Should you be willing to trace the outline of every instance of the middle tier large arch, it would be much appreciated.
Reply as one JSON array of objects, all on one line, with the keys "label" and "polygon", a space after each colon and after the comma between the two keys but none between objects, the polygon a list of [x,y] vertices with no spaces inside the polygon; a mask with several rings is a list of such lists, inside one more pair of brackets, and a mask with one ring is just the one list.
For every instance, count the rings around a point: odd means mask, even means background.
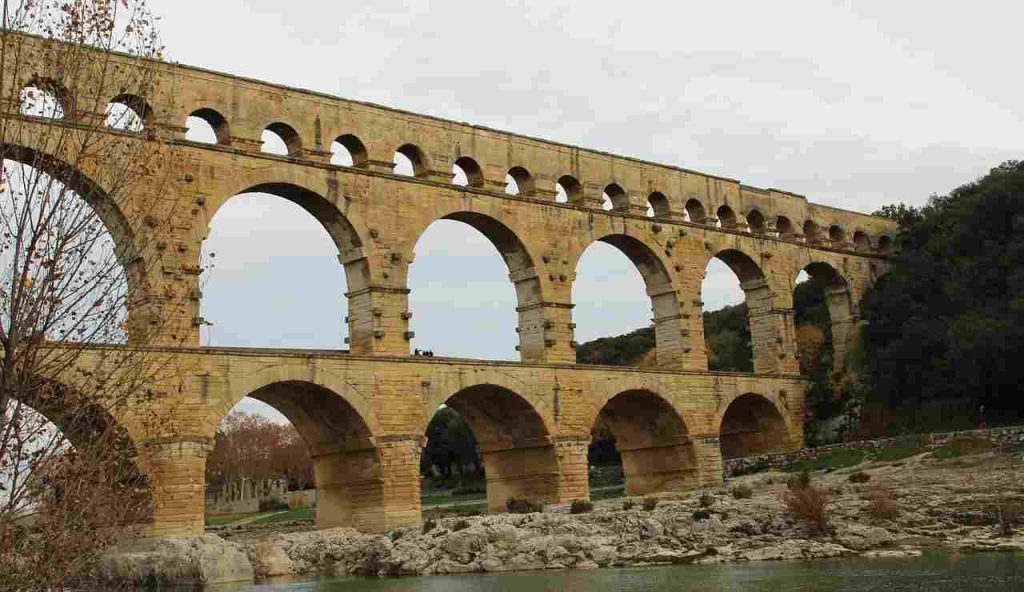
[{"label": "middle tier large arch", "polygon": [[[463,223],[480,233],[494,246],[507,268],[509,280],[514,286],[518,319],[516,330],[519,337],[518,349],[521,360],[525,362],[540,362],[546,359],[545,323],[544,314],[546,283],[538,268],[537,259],[534,254],[536,247],[527,243],[525,230],[513,227],[489,213],[474,210],[454,208],[446,211],[442,210],[429,217],[421,217],[422,222],[406,228],[407,242],[402,248],[401,258],[411,264],[414,259],[414,249],[425,232],[433,223],[444,220]],[[404,270],[405,281],[408,285],[408,266]]]},{"label": "middle tier large arch", "polygon": [[600,242],[615,247],[633,263],[643,279],[646,293],[650,299],[655,336],[656,363],[659,368],[681,368],[683,364],[683,356],[690,351],[685,339],[688,333],[684,325],[685,316],[679,301],[679,290],[676,279],[669,270],[669,266],[651,245],[637,237],[622,233],[612,233],[599,236],[583,246],[576,255],[572,269],[578,269],[582,258],[586,251],[593,243]]}]

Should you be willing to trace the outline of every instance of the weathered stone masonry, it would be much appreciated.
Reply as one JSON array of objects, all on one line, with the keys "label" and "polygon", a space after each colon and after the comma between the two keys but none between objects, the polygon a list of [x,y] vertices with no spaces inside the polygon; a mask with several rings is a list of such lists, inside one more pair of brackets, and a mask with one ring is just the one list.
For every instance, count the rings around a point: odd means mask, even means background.
[{"label": "weathered stone masonry", "polygon": [[[793,286],[801,269],[826,279],[838,364],[858,321],[858,306],[867,287],[883,272],[894,229],[886,220],[809,203],[803,196],[742,185],[739,181],[484,128],[176,65],[154,64],[158,74],[153,96],[131,101],[147,125],[142,134],[110,133],[109,142],[158,142],[167,152],[167,168],[145,180],[142,194],[159,196],[157,206],[112,200],[100,215],[135,267],[129,341],[178,367],[177,384],[146,403],[150,416],[163,413],[167,421],[141,423],[139,410],[113,412],[143,451],[156,506],[152,532],[172,535],[202,532],[204,460],[217,426],[229,409],[246,395],[261,399],[281,410],[298,428],[314,456],[319,497],[318,524],[378,531],[420,520],[418,463],[427,421],[442,402],[466,416],[480,443],[488,477],[488,504],[497,511],[513,495],[560,501],[588,497],[586,451],[597,415],[604,414],[622,452],[629,493],[638,494],[716,483],[722,479],[722,457],[800,448],[805,382],[798,374],[792,307]],[[244,192],[265,192],[296,202],[320,222],[336,243],[348,284],[350,352],[238,350],[198,347],[200,251],[212,217],[229,198]],[[418,237],[439,218],[466,222],[489,238],[505,259],[518,301],[521,364],[410,357],[407,273]],[[644,278],[656,329],[657,370],[576,366],[571,293],[578,259],[594,240],[615,245],[635,263]],[[708,373],[702,321],[701,282],[708,262],[717,256],[738,274],[751,312],[755,374]],[[202,117],[216,130],[218,144],[198,144],[183,139],[188,116]],[[72,109],[61,123],[29,118],[5,102],[3,117],[23,119],[23,130],[77,124]],[[264,129],[278,132],[290,147],[288,157],[259,153]],[[330,165],[330,145],[336,138],[353,156],[352,167]],[[402,177],[392,171],[396,150],[411,158],[416,176]],[[27,156],[46,149],[25,132],[17,141]],[[103,163],[80,173],[102,191]],[[452,166],[457,163],[467,174],[468,187],[452,185]],[[506,173],[516,180],[518,195],[505,193]],[[565,190],[569,202],[556,203],[555,182]],[[612,199],[613,211],[601,209],[602,194]],[[53,162],[73,160],[57,152]]]}]

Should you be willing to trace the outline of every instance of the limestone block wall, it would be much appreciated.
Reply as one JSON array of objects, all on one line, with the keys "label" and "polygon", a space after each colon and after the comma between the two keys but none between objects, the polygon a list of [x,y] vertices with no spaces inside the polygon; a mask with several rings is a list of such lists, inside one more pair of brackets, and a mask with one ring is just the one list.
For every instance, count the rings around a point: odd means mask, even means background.
[{"label": "limestone block wall", "polygon": [[[597,417],[607,417],[622,446],[629,491],[638,493],[719,483],[725,455],[802,448],[805,383],[797,374],[791,293],[801,269],[826,281],[838,365],[859,321],[858,307],[865,291],[884,271],[896,227],[888,220],[809,203],[802,195],[747,186],[733,179],[183,66],[115,56],[108,88],[77,88],[44,60],[45,44],[28,37],[40,50],[1,70],[3,88],[20,89],[44,80],[66,108],[59,122],[22,114],[13,100],[2,101],[5,156],[40,164],[91,199],[124,258],[131,281],[129,351],[144,351],[155,372],[134,406],[109,411],[135,442],[154,500],[154,534],[194,534],[202,531],[205,458],[220,420],[243,396],[255,396],[282,411],[302,434],[316,465],[318,524],[381,531],[420,520],[418,462],[428,419],[441,403],[455,407],[471,424],[487,463],[489,505],[496,510],[510,494],[557,501],[588,497],[586,449]],[[227,199],[244,192],[262,192],[292,201],[312,215],[332,237],[347,280],[349,352],[296,352],[199,348],[201,251],[211,222]],[[520,363],[409,358],[408,272],[419,236],[440,218],[466,223],[484,234],[504,257],[517,297]],[[576,366],[572,287],[580,257],[597,240],[615,246],[636,265],[645,283],[655,328],[657,370]],[[712,258],[724,261],[739,276],[751,312],[755,374],[708,373],[700,283]],[[46,130],[96,128],[98,110],[78,108],[85,93],[125,103],[145,123],[141,132],[98,130],[106,158],[80,158],[74,147],[49,145]],[[124,152],[153,152],[128,192],[107,182]],[[214,128],[215,144],[187,141],[185,123],[193,115]],[[154,73],[154,84],[141,96],[122,96],[138,68]],[[263,131],[276,133],[288,147],[285,156],[260,152]],[[347,148],[352,166],[331,164],[333,142]],[[396,152],[411,160],[413,176],[395,175]],[[452,184],[456,164],[467,175],[466,187]],[[97,368],[111,350],[95,348]],[[518,191],[506,191],[506,174],[515,180]]]}]

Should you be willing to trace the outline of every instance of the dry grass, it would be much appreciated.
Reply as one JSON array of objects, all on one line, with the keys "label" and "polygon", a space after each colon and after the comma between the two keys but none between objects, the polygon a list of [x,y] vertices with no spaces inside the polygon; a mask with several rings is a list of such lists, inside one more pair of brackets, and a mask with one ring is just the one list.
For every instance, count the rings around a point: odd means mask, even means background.
[{"label": "dry grass", "polygon": [[783,494],[782,501],[790,513],[798,520],[817,532],[823,534],[829,532],[829,526],[831,495],[827,490],[815,486],[811,483],[808,475],[804,473],[800,478],[790,480],[788,491]]},{"label": "dry grass", "polygon": [[899,506],[894,491],[889,487],[880,483],[871,487],[864,498],[869,502],[868,511],[873,518],[883,520],[890,520],[895,518],[900,514]]}]

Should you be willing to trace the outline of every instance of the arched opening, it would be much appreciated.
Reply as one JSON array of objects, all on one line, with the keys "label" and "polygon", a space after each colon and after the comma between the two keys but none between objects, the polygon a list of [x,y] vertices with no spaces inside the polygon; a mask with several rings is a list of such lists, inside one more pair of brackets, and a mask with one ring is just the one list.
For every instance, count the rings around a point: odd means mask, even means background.
[{"label": "arched opening", "polygon": [[756,235],[763,235],[767,233],[766,222],[764,215],[758,209],[751,209],[746,216],[748,228],[750,232]]},{"label": "arched opening", "polygon": [[537,315],[543,312],[534,305],[541,301],[540,284],[535,272],[532,258],[515,232],[496,220],[483,214],[457,211],[430,225],[419,238],[414,248],[414,261],[408,271],[409,300],[413,346],[422,353],[479,359],[534,360],[543,358],[545,346],[542,327],[537,326]]},{"label": "arched opening", "polygon": [[21,89],[19,98],[20,102],[19,111],[22,115],[50,119],[64,119],[66,115],[66,108],[57,87],[52,84],[47,84],[42,81],[38,81],[34,84]]},{"label": "arched opening", "polygon": [[572,286],[573,314],[576,340],[580,342],[576,355],[578,363],[651,367],[669,367],[675,365],[684,348],[679,322],[680,316],[678,299],[670,275],[658,256],[646,245],[634,237],[623,235],[608,235],[591,244],[577,262],[575,279]]},{"label": "arched opening", "polygon": [[366,165],[368,161],[368,153],[366,148],[359,138],[351,134],[344,134],[335,139],[331,146],[332,157],[330,163],[337,166],[356,167],[362,167]]},{"label": "arched opening", "polygon": [[703,205],[699,200],[690,198],[685,205],[685,210],[688,221],[697,224],[705,223],[704,222],[707,218],[705,209]]},{"label": "arched opening", "polygon": [[282,156],[297,156],[301,153],[302,147],[301,138],[295,129],[284,123],[276,122],[267,126],[263,132],[261,138],[262,142],[261,151],[264,153]]},{"label": "arched opening", "polygon": [[648,198],[648,202],[647,217],[665,217],[671,215],[671,210],[668,198],[660,192],[652,192]]},{"label": "arched opening", "polygon": [[384,484],[380,456],[365,418],[340,394],[321,385],[302,380],[282,380],[259,387],[237,403],[218,426],[214,447],[206,460],[207,516],[252,514],[258,525],[261,512],[290,512],[283,518],[300,520],[314,518],[318,528],[353,527],[366,532],[380,532],[383,528],[381,508],[384,504]]},{"label": "arched opening", "polygon": [[506,193],[512,195],[517,195],[528,196],[533,195],[535,188],[534,181],[528,170],[522,167],[517,166],[510,168],[506,176]]},{"label": "arched opening", "polygon": [[878,244],[877,249],[880,254],[889,255],[895,253],[895,243],[891,236],[887,235],[881,235],[878,240]]},{"label": "arched opening", "polygon": [[213,109],[203,108],[193,112],[186,120],[186,140],[199,143],[222,145],[230,145],[231,138],[228,123],[222,115]]},{"label": "arched opening", "polygon": [[748,393],[737,398],[731,402],[722,418],[720,430],[721,451],[723,459],[731,459],[789,451],[793,445],[784,419],[781,413],[769,399],[757,394]]},{"label": "arched opening", "polygon": [[106,124],[108,128],[131,133],[140,133],[151,124],[153,116],[152,110],[144,99],[135,95],[124,94],[116,97],[110,101],[106,108]]},{"label": "arched opening", "polygon": [[42,334],[50,341],[87,343],[122,344],[128,341],[130,331],[134,343],[141,343],[143,336],[130,321],[127,305],[132,298],[149,294],[144,279],[144,266],[134,243],[131,227],[112,199],[95,184],[70,165],[42,153],[10,145],[0,145],[0,219],[4,220],[5,243],[0,258],[5,271],[2,288],[4,304],[0,317],[7,340],[15,336],[22,346],[35,347],[34,338]]},{"label": "arched opening", "polygon": [[225,202],[215,213],[202,249],[203,264],[201,314],[205,323],[201,336],[203,345],[292,348],[342,349],[347,334],[355,351],[364,351],[372,340],[373,321],[367,308],[354,300],[348,303],[354,312],[346,325],[346,294],[356,292],[361,299],[369,277],[366,259],[359,256],[360,239],[351,225],[334,205],[321,196],[299,187],[285,184],[267,184],[250,188]]},{"label": "arched opening", "polygon": [[604,210],[609,210],[624,211],[628,210],[629,205],[627,195],[624,189],[616,183],[611,183],[604,188],[602,199],[602,206]]},{"label": "arched opening", "polygon": [[776,224],[776,228],[779,238],[786,240],[792,240],[794,237],[794,230],[792,222],[789,218],[781,215],[777,217]]},{"label": "arched opening", "polygon": [[839,382],[833,376],[845,368],[845,357],[854,334],[851,299],[846,281],[830,264],[816,261],[806,266],[798,276],[793,297],[794,320],[800,373],[810,380],[806,402],[809,419],[814,420],[810,436],[816,440],[832,440],[843,427],[844,404],[833,387]]},{"label": "arched opening", "polygon": [[[111,414],[111,410],[127,411],[132,379],[115,380],[100,392],[84,391],[25,373],[6,381],[4,402],[0,410],[3,428],[0,450],[0,520],[5,530],[7,552],[15,552],[18,560],[61,570],[65,577],[79,575],[84,551],[111,545],[126,532],[151,522],[153,518],[152,492],[147,478],[137,462],[139,454],[128,432]],[[108,407],[97,403],[102,398]]]},{"label": "arched opening", "polygon": [[[592,442],[588,455],[588,462],[591,467],[591,495],[602,493],[602,488],[608,487],[606,473],[613,473],[618,465],[625,482],[625,493],[632,496],[661,492],[680,491],[698,485],[697,466],[694,452],[685,424],[670,404],[663,398],[647,390],[631,390],[619,394],[610,399],[599,412],[592,429]],[[603,476],[604,480],[596,480],[596,476]]]},{"label": "arched opening", "polygon": [[[543,418],[529,402],[517,394],[500,386],[484,384],[464,388],[453,395],[438,409],[428,427],[424,454],[427,461],[420,463],[427,479],[425,491],[439,481],[429,475],[460,470],[469,475],[483,473],[485,482],[487,511],[504,512],[510,498],[552,503],[558,499],[558,459]],[[450,453],[440,450],[446,443],[461,439],[461,450]],[[480,460],[470,460],[470,441],[475,441]],[[470,437],[447,432],[448,426],[452,429],[470,428]],[[453,415],[458,417],[458,421],[452,421]],[[439,466],[448,463],[448,469]],[[462,467],[452,467],[456,463]]]},{"label": "arched opening", "polygon": [[737,250],[730,249],[719,252],[708,264],[702,286],[704,334],[709,369],[713,371],[754,372],[757,366],[757,353],[753,339],[752,322],[764,308],[771,306],[771,295],[759,266],[747,255]]},{"label": "arched opening", "polygon": [[464,156],[459,158],[454,162],[452,170],[453,175],[452,184],[465,187],[478,187],[482,186],[484,180],[481,168],[477,162],[469,157]]},{"label": "arched opening", "polygon": [[557,182],[555,187],[556,193],[556,202],[561,203],[576,203],[582,199],[583,188],[579,181],[574,177],[570,175],[563,175]]},{"label": "arched opening", "polygon": [[823,237],[820,227],[814,220],[808,220],[804,222],[803,231],[805,242],[811,244],[820,243]]},{"label": "arched opening", "polygon": [[859,230],[854,233],[854,244],[857,252],[870,252],[871,248],[871,243],[869,235],[862,231]]},{"label": "arched opening", "polygon": [[727,229],[737,229],[737,217],[734,211],[728,206],[722,205],[717,211],[717,215],[719,223],[719,227]]},{"label": "arched opening", "polygon": [[846,241],[846,231],[842,226],[838,225],[832,225],[829,229],[829,240],[835,245],[840,245]]},{"label": "arched opening", "polygon": [[397,175],[415,177],[423,177],[427,175],[429,170],[425,153],[417,146],[413,144],[405,144],[398,148],[393,160],[394,164],[393,173]]}]

